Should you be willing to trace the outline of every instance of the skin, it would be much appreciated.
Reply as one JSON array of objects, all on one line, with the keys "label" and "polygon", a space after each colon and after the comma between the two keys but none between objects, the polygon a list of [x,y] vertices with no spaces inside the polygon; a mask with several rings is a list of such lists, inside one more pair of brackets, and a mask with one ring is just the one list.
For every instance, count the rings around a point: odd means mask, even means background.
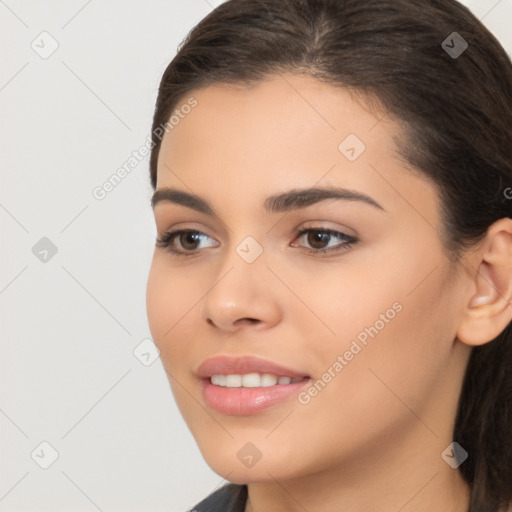
[{"label": "skin", "polygon": [[[470,489],[440,455],[450,444],[463,375],[472,347],[492,340],[511,321],[511,221],[503,219],[495,223],[485,239],[456,265],[446,256],[440,237],[439,198],[432,183],[398,159],[393,137],[400,134],[399,124],[370,110],[363,100],[346,90],[329,86],[303,74],[273,75],[253,88],[216,85],[193,92],[199,104],[164,137],[158,160],[157,189],[171,186],[200,196],[210,202],[218,216],[209,216],[181,205],[161,202],[153,208],[158,235],[180,228],[196,229],[205,234],[198,244],[183,248],[178,237],[173,246],[194,255],[178,256],[156,246],[146,289],[148,321],[179,409],[210,468],[231,482],[250,484],[247,511],[291,511],[326,512],[334,510],[394,512],[467,511]],[[208,357],[219,354],[261,356],[319,379],[362,331],[373,324],[397,302],[403,307],[309,403],[301,405],[295,396],[254,415],[234,416],[215,412],[203,399],[195,370]],[[286,213],[267,213],[262,205],[268,196],[297,188],[334,185],[362,192],[381,204],[383,211],[359,201],[329,200]],[[344,244],[336,235],[322,245],[297,232],[304,227],[329,228],[355,236],[358,242],[326,256],[309,250]],[[337,148],[348,134],[356,134],[367,149],[352,163]],[[240,257],[235,248],[249,235],[263,247],[263,253],[250,265]],[[247,442],[254,443],[263,457],[249,469],[236,456]]]}]

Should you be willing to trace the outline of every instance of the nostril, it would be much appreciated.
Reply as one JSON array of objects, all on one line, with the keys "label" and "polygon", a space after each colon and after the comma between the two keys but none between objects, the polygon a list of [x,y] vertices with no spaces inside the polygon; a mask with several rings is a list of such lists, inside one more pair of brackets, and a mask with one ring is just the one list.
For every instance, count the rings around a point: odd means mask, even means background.
[{"label": "nostril", "polygon": [[240,323],[245,322],[252,323],[250,324],[258,323],[259,321],[258,319],[250,318],[243,318],[238,320],[237,319],[236,323]]}]

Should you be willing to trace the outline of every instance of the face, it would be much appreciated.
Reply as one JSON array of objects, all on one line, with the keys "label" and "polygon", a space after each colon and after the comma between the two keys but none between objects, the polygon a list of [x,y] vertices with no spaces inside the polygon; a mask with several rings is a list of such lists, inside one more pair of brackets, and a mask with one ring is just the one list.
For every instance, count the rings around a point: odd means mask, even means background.
[{"label": "face", "polygon": [[[448,442],[463,367],[455,356],[460,349],[454,341],[461,287],[442,247],[438,197],[433,185],[398,159],[393,139],[400,127],[388,118],[371,112],[364,102],[346,90],[324,84],[306,75],[273,76],[251,88],[214,85],[191,94],[198,103],[163,138],[158,162],[157,185],[160,200],[153,206],[158,236],[179,232],[155,248],[147,289],[148,321],[179,408],[209,466],[223,477],[239,483],[294,478],[342,467],[361,468],[386,449],[405,460],[413,449],[435,445],[436,461]],[[305,189],[321,189],[325,192],[293,194],[279,200],[278,196]]]}]

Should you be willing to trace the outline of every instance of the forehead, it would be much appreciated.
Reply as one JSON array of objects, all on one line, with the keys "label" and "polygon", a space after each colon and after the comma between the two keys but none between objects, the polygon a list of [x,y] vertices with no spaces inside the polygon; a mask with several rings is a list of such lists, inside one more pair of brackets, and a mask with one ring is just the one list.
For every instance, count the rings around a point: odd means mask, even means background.
[{"label": "forehead", "polygon": [[[236,85],[218,84],[194,91],[182,99],[175,110],[192,98],[197,102],[163,138],[158,161],[157,187],[174,186],[191,190],[205,197],[216,195],[219,200],[235,202],[238,196],[241,207],[249,197],[266,197],[277,191],[297,187],[313,186],[320,181],[363,191],[371,195],[384,198],[384,202],[399,201],[400,187],[409,188],[403,194],[409,195],[408,201],[428,201],[424,195],[426,178],[411,173],[397,157],[393,137],[401,132],[397,123],[365,103],[363,96],[345,88],[332,86],[305,75],[284,74],[272,76],[250,87]],[[411,187],[421,188],[415,192]]]},{"label": "forehead", "polygon": [[306,75],[273,75],[251,87],[240,85],[218,84],[190,92],[189,96],[181,99],[174,109],[175,113],[193,97],[196,103],[194,109],[186,108],[187,114],[174,115],[171,130],[164,136],[160,150],[160,159],[168,163],[172,162],[192,165],[195,159],[214,158],[218,162],[229,167],[241,160],[246,160],[245,165],[269,163],[271,167],[282,166],[288,161],[308,159],[318,153],[335,158],[340,157],[339,144],[351,134],[355,135],[364,143],[367,155],[385,152],[390,154],[392,149],[392,135],[397,129],[397,125],[378,118],[379,113],[372,113],[359,96],[348,89],[328,85]]}]

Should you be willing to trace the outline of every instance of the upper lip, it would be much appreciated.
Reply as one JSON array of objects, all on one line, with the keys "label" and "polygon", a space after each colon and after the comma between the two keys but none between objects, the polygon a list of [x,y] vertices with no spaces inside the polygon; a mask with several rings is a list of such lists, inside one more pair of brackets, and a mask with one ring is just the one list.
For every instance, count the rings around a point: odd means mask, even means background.
[{"label": "upper lip", "polygon": [[227,375],[232,374],[265,373],[272,374],[278,376],[287,376],[292,378],[303,377],[308,377],[307,373],[296,371],[266,359],[252,356],[238,356],[218,355],[209,358],[202,362],[196,372],[199,377],[204,378],[208,378],[215,374]]}]

